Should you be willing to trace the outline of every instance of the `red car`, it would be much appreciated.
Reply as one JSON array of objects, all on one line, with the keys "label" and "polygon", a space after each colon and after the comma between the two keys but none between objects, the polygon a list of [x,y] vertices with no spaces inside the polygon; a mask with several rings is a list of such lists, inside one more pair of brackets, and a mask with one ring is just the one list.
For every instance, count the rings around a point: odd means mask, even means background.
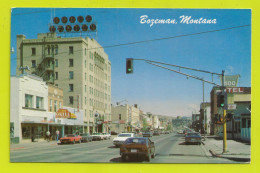
[{"label": "red car", "polygon": [[69,134],[64,137],[60,138],[60,143],[63,144],[67,143],[71,143],[75,144],[76,142],[81,143],[82,137],[79,135]]}]

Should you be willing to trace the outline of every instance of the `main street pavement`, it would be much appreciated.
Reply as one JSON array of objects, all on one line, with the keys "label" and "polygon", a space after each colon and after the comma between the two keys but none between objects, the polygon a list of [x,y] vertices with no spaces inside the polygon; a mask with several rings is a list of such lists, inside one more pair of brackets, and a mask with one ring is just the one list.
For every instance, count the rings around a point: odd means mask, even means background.
[{"label": "main street pavement", "polygon": [[[114,147],[112,143],[112,139],[108,140],[100,141],[93,141],[88,143],[60,145],[53,141],[49,142],[44,142],[25,144],[11,144],[10,149],[10,162],[43,162],[50,163],[54,162],[63,163],[72,163],[70,162],[79,163],[118,163],[122,162],[119,152],[119,148]],[[151,159],[150,163],[241,163],[234,161],[223,158],[212,157],[210,153],[206,149],[203,145],[186,145],[184,141],[184,136],[180,134],[170,133],[172,134],[165,134],[158,136],[154,136],[150,139],[155,142],[155,146],[156,154],[154,159]],[[129,163],[148,163],[147,161],[138,160],[134,160]]]}]

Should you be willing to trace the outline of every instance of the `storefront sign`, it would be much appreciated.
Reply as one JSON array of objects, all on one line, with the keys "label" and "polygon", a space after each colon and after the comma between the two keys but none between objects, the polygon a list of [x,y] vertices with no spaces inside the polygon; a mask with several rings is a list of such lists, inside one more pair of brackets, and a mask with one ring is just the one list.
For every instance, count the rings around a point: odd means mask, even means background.
[{"label": "storefront sign", "polygon": [[236,104],[228,104],[228,110],[235,110],[236,108]]},{"label": "storefront sign", "polygon": [[56,113],[55,119],[56,118],[63,118],[72,119],[76,119],[77,118],[76,115],[70,112],[66,109],[59,109]]}]

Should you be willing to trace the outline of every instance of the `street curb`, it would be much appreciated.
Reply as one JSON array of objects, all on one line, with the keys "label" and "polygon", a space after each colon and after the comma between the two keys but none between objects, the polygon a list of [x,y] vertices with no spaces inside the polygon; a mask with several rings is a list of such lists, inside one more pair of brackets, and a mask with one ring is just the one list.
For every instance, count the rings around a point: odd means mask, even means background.
[{"label": "street curb", "polygon": [[231,157],[224,156],[217,154],[212,150],[209,150],[209,151],[212,155],[213,157],[224,158],[236,161],[246,162],[250,162],[252,160],[249,158],[245,158]]}]

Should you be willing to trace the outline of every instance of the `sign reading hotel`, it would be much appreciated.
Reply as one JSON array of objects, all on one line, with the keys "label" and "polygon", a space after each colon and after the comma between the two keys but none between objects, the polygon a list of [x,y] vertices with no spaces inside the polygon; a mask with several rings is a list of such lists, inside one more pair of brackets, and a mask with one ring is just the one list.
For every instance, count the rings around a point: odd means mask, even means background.
[{"label": "sign reading hotel", "polygon": [[70,112],[66,109],[59,109],[56,113],[55,117],[58,118],[63,118],[72,119],[76,119],[77,118],[76,115]]}]

